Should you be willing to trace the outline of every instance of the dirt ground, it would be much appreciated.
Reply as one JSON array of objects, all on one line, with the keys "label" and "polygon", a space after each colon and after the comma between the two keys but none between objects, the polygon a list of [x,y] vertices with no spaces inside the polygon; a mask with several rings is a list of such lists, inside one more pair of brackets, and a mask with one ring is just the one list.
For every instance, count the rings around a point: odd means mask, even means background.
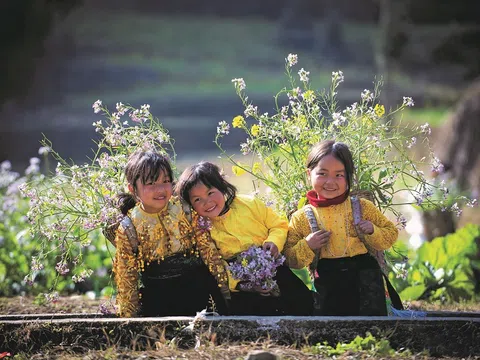
[{"label": "dirt ground", "polygon": [[[37,304],[34,297],[4,297],[0,298],[0,315],[23,314],[49,314],[53,313],[57,314],[86,313],[100,313],[99,306],[109,300],[107,299],[97,299],[93,300],[83,295],[74,295],[67,297],[60,297],[58,301],[54,303]],[[419,301],[415,301],[407,305],[410,309],[432,311],[452,311],[475,312],[480,312],[480,302],[467,302],[451,304],[435,304]]]},{"label": "dirt ground", "polygon": [[[117,348],[113,345],[105,350],[95,350],[85,349],[81,353],[70,351],[68,346],[53,347],[47,352],[32,354],[5,354],[0,347],[0,358],[31,359],[85,359],[89,360],[110,359],[218,359],[256,359],[250,356],[257,352],[269,352],[272,357],[261,357],[257,359],[276,359],[280,360],[293,359],[305,360],[310,359],[322,359],[326,357],[315,353],[305,345],[294,344],[290,346],[276,344],[267,340],[259,340],[258,342],[238,344],[227,344],[217,345],[213,343],[202,344],[196,349],[185,350],[179,349],[170,343],[160,341],[155,344],[155,348],[148,351],[135,351],[134,346],[129,350]],[[22,297],[0,298],[0,315],[48,313],[60,314],[65,313],[98,313],[100,304],[106,301],[97,299],[93,300],[83,296],[60,297],[56,303],[37,305],[33,297]],[[454,311],[480,312],[480,303],[473,302],[450,305],[438,305],[419,302],[410,304],[411,308],[437,311],[441,310]],[[334,358],[341,359],[369,359],[373,358],[402,359],[422,359],[433,360],[434,358],[424,354],[398,354],[386,357],[364,352],[366,353],[346,353]],[[467,359],[480,359],[480,357],[472,356]],[[453,357],[447,359],[458,359]]]}]

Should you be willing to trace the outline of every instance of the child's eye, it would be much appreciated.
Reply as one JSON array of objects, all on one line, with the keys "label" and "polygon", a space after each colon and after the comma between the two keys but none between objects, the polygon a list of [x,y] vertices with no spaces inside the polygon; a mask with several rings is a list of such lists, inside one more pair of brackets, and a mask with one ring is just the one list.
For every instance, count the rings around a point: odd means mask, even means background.
[{"label": "child's eye", "polygon": [[344,177],[344,174],[337,174],[337,177]]},{"label": "child's eye", "polygon": [[171,183],[172,182],[171,179],[168,178],[163,181],[165,183]]}]

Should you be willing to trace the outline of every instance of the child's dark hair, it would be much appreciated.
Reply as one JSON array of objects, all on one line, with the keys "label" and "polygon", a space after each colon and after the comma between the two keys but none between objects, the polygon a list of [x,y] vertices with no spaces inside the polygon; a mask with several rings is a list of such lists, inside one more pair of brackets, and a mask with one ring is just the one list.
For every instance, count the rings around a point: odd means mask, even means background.
[{"label": "child's dark hair", "polygon": [[311,170],[315,168],[322,158],[328,155],[332,155],[344,165],[346,174],[346,178],[348,186],[347,192],[351,190],[354,172],[354,167],[353,158],[351,153],[347,145],[341,142],[337,142],[334,140],[325,140],[314,145],[307,157],[306,167]]},{"label": "child's dark hair", "polygon": [[[168,157],[154,151],[137,150],[129,156],[125,169],[125,176],[128,183],[131,184],[136,192],[137,180],[140,180],[142,184],[152,181],[152,182],[156,181],[162,172],[173,181],[173,172]],[[119,195],[118,200],[118,206],[122,214],[126,215],[130,209],[134,207],[136,203],[136,199],[134,195],[130,193],[124,193]]]},{"label": "child's dark hair", "polygon": [[236,195],[237,190],[235,186],[226,181],[222,175],[218,166],[209,162],[201,162],[185,169],[180,176],[175,188],[175,192],[188,204],[192,206],[189,195],[190,190],[196,185],[200,183],[204,184],[207,188],[216,188],[226,196],[225,209],[223,209],[222,213],[227,211]]}]

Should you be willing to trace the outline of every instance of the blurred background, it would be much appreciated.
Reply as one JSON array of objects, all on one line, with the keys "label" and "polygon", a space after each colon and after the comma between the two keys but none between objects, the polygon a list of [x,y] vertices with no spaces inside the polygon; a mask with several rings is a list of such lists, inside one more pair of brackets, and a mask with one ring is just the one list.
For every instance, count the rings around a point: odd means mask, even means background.
[{"label": "blurred background", "polygon": [[[440,4],[433,0],[361,0],[353,2],[347,0],[245,1],[233,4],[215,0],[162,2],[153,0],[9,0],[0,4],[0,38],[2,76],[0,80],[0,161],[9,160],[18,172],[26,168],[30,157],[37,156],[43,134],[53,143],[53,148],[64,157],[83,163],[91,153],[96,135],[92,123],[103,118],[92,111],[92,103],[99,99],[112,110],[118,101],[138,107],[150,103],[152,113],[159,118],[174,139],[179,162],[188,163],[217,157],[218,151],[213,142],[218,121],[229,121],[244,110],[231,82],[232,78],[245,78],[249,98],[265,113],[274,109],[273,96],[287,84],[284,67],[285,57],[291,52],[299,55],[299,67],[310,71],[311,84],[318,89],[329,87],[332,71],[343,70],[346,79],[339,89],[340,107],[358,101],[362,89],[372,89],[374,80],[383,78],[382,102],[388,108],[401,104],[404,95],[413,97],[416,107],[404,113],[402,121],[430,124],[433,128],[433,141],[440,158],[464,188],[478,195],[480,162],[478,141],[474,138],[480,134],[480,87],[474,83],[480,72],[480,28],[474,0],[451,1]],[[237,150],[242,132],[232,132],[224,146]]]},{"label": "blurred background", "polygon": [[[243,109],[231,82],[232,78],[243,77],[247,84],[247,93],[263,112],[273,109],[273,95],[287,84],[284,74],[284,58],[290,53],[298,53],[300,61],[298,67],[308,69],[314,87],[328,87],[332,71],[343,70],[346,79],[340,90],[340,100],[346,104],[357,101],[362,90],[372,88],[375,77],[383,76],[385,82],[383,103],[392,106],[401,102],[404,95],[415,99],[415,109],[405,115],[414,121],[427,122],[439,129],[480,71],[478,11],[474,0],[447,1],[379,0],[298,0],[294,1],[250,0],[234,3],[216,0],[179,0],[172,2],[148,0],[5,0],[0,3],[0,42],[2,75],[0,79],[0,161],[8,159],[18,171],[26,166],[30,157],[36,156],[43,132],[53,143],[54,148],[65,157],[81,162],[94,146],[91,140],[95,135],[92,123],[102,118],[92,113],[91,104],[99,98],[112,109],[117,101],[134,105],[150,104],[152,113],[162,121],[175,140],[179,158],[197,159],[217,150],[212,143],[218,121],[229,120]],[[234,135],[230,138],[232,147],[238,145]]]},{"label": "blurred background", "polygon": [[[91,153],[96,135],[92,123],[103,118],[93,113],[92,105],[98,98],[112,110],[119,101],[137,107],[147,103],[175,140],[178,162],[184,164],[205,160],[215,160],[219,153],[213,142],[218,122],[224,120],[229,121],[244,110],[231,81],[235,77],[246,81],[248,98],[257,105],[261,113],[274,111],[274,94],[288,85],[284,67],[285,57],[291,52],[299,55],[299,63],[294,70],[307,69],[313,88],[322,89],[330,85],[332,71],[342,70],[346,79],[339,89],[339,106],[343,107],[359,100],[362,89],[373,89],[374,80],[384,78],[381,103],[387,108],[401,104],[404,96],[413,97],[416,106],[403,113],[402,121],[422,125],[427,122],[431,125],[433,145],[448,174],[457,181],[459,189],[477,198],[480,187],[480,35],[478,0],[437,1],[433,0],[245,0],[238,2],[211,0],[5,0],[0,2],[0,163],[8,159],[16,171],[23,172],[32,157],[37,157],[41,139],[46,136],[61,156],[82,164]],[[459,221],[449,213],[409,214],[408,237],[422,241],[453,232],[465,223],[480,224],[478,209],[465,209]],[[232,132],[223,144],[232,151],[238,151],[242,132]],[[245,184],[238,184],[244,192],[252,189]]]}]

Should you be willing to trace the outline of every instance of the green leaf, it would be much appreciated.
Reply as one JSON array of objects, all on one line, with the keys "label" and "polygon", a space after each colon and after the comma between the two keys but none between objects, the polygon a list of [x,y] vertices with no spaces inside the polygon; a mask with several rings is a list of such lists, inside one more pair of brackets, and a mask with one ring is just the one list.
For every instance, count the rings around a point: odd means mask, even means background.
[{"label": "green leaf", "polygon": [[401,299],[405,301],[418,299],[424,294],[426,290],[426,286],[422,284],[411,286],[405,289],[399,294]]},{"label": "green leaf", "polygon": [[444,249],[444,238],[440,237],[436,238],[430,242],[424,243],[417,251],[419,260],[430,263],[434,268],[445,268],[449,260],[447,255]]},{"label": "green leaf", "polygon": [[300,209],[305,206],[307,202],[307,198],[305,197],[301,197],[303,198],[299,198],[301,199],[299,200],[297,208]]},{"label": "green leaf", "polygon": [[115,294],[115,291],[113,287],[109,286],[105,287],[101,290],[101,296],[104,297],[110,298],[111,297]]}]

